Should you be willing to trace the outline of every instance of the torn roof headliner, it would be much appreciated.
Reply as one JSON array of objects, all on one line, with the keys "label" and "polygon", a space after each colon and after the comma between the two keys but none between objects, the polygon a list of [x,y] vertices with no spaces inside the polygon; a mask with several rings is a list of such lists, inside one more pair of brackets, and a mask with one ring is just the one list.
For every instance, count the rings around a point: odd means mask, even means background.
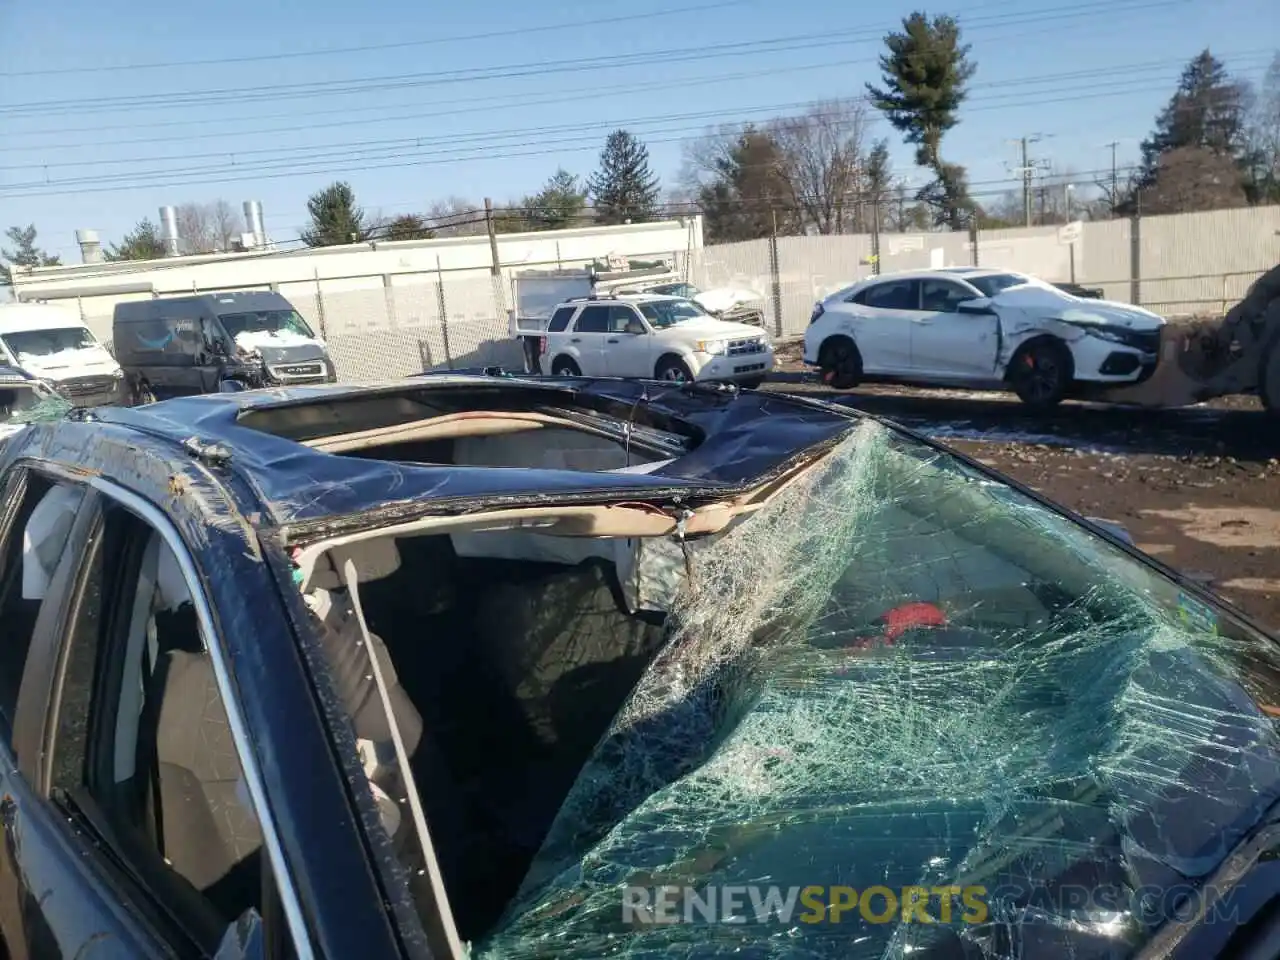
[{"label": "torn roof headliner", "polygon": [[[256,489],[264,521],[297,531],[379,511],[433,512],[445,506],[535,499],[570,502],[583,498],[726,495],[778,472],[807,450],[831,443],[854,427],[859,415],[843,408],[770,393],[713,394],[639,381],[434,375],[369,385],[333,385],[213,394],[174,399],[140,408],[98,408],[90,416],[180,444],[194,437],[206,445],[224,445],[231,451],[230,468]],[[696,443],[692,450],[650,474],[627,474],[562,470],[422,465],[328,454],[248,424],[291,409],[334,410],[372,398],[406,398],[442,413],[458,409],[523,409],[541,405],[679,432]]]}]

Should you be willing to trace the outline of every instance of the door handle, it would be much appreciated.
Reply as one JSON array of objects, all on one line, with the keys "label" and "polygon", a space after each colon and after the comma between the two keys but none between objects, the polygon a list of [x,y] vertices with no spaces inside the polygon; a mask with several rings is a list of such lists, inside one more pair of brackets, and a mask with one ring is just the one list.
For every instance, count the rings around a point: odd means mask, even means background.
[{"label": "door handle", "polygon": [[924,325],[931,324],[933,321],[929,318],[920,318],[912,320],[914,323]]},{"label": "door handle", "polygon": [[575,337],[570,339],[571,344],[572,343],[577,343],[581,342],[580,338]]},{"label": "door handle", "polygon": [[611,338],[606,341],[609,343],[617,343],[620,341],[616,338]]}]

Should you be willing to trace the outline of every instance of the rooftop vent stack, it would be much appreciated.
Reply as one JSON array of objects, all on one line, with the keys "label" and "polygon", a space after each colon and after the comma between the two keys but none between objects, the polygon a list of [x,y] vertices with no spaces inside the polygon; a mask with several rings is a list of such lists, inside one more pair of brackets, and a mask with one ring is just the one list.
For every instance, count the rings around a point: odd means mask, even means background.
[{"label": "rooftop vent stack", "polygon": [[76,233],[76,239],[80,249],[83,263],[90,264],[103,262],[103,252],[98,232],[90,229],[78,229]]},{"label": "rooftop vent stack", "polygon": [[259,248],[265,248],[267,244],[264,225],[262,206],[261,201],[249,200],[243,203],[244,216],[247,229],[254,237],[254,245]]},{"label": "rooftop vent stack", "polygon": [[180,252],[179,245],[179,238],[176,219],[176,207],[169,205],[160,207],[161,238],[165,248],[165,255],[171,257],[178,256]]}]

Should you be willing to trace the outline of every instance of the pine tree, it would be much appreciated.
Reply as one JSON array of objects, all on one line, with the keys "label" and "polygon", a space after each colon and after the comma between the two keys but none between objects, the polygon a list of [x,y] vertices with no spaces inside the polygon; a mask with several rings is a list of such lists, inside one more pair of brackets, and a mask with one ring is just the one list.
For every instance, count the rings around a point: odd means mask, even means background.
[{"label": "pine tree", "polygon": [[799,225],[793,222],[786,171],[786,157],[773,136],[748,125],[728,150],[715,160],[715,179],[699,190],[698,205],[704,211],[708,239],[714,242],[730,242],[768,237],[775,228],[782,233],[793,232]]},{"label": "pine tree", "polygon": [[560,168],[549,179],[538,194],[525,198],[522,204],[525,219],[533,229],[562,229],[573,226],[581,219],[586,201],[586,189],[580,185],[578,177]]},{"label": "pine tree", "polygon": [[114,245],[103,253],[107,261],[133,261],[159,259],[165,256],[166,250],[158,229],[148,218],[143,218],[130,233],[126,234],[120,244]]},{"label": "pine tree", "polygon": [[308,201],[308,208],[311,218],[311,226],[301,233],[301,238],[307,246],[314,247],[355,243],[369,239],[369,231],[363,210],[356,205],[354,194],[350,184],[339,181],[311,196]]},{"label": "pine tree", "polygon": [[919,193],[919,198],[938,207],[938,220],[956,230],[964,226],[972,209],[963,168],[943,161],[939,150],[944,134],[958,124],[958,110],[967,95],[967,85],[977,68],[968,58],[970,47],[960,42],[960,28],[953,16],[930,17],[918,11],[903,20],[903,31],[887,34],[885,42],[888,52],[880,57],[883,87],[866,84],[874,104],[916,150],[917,163],[934,171],[935,181]]},{"label": "pine tree", "polygon": [[1142,143],[1142,167],[1139,179],[1142,187],[1152,186],[1158,172],[1162,155],[1183,148],[1199,148],[1243,162],[1248,118],[1249,91],[1246,85],[1231,79],[1224,64],[1205,49],[1184,68],[1175,93],[1156,119],[1155,129],[1150,137]]},{"label": "pine tree", "polygon": [[[45,250],[37,248],[36,243],[37,231],[33,224],[24,228],[15,226],[8,229],[6,235],[10,242],[14,244],[14,250],[0,249],[0,259],[13,266],[31,268],[35,267],[60,265],[60,257],[48,254]],[[9,267],[0,262],[0,284],[7,285],[11,284],[11,272]]]},{"label": "pine tree", "polygon": [[650,169],[647,148],[632,133],[619,129],[608,136],[600,157],[600,169],[589,178],[588,191],[594,202],[597,219],[604,224],[636,223],[656,220],[659,191],[659,179]]}]

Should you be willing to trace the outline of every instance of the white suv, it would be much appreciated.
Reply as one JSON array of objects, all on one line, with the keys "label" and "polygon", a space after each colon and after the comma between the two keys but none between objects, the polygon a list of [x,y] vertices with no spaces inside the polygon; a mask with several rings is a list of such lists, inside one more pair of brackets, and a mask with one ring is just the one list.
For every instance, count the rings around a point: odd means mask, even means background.
[{"label": "white suv", "polygon": [[685,298],[647,294],[569,300],[555,308],[545,334],[543,368],[558,376],[624,377],[676,381],[733,381],[748,387],[758,386],[774,368],[774,353],[768,336],[760,327],[715,319],[696,303]]}]

